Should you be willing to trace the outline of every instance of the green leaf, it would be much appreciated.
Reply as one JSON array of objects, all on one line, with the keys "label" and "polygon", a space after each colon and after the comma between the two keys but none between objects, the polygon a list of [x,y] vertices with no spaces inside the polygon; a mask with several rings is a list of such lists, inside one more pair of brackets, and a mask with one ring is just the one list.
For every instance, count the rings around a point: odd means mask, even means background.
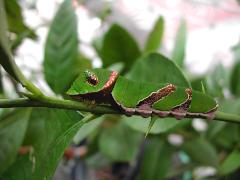
[{"label": "green leaf", "polygon": [[76,76],[78,72],[78,66],[76,66],[77,62],[78,50],[77,22],[76,16],[73,9],[72,5],[71,0],[65,0],[60,7],[52,23],[47,39],[45,47],[44,64],[44,68],[45,78],[47,82],[54,92],[59,94],[65,92],[68,88]]},{"label": "green leaf", "polygon": [[23,17],[21,12],[21,8],[19,4],[18,5],[18,1],[14,0],[8,1],[9,0],[4,0],[7,17],[8,24],[9,28],[9,31],[13,32],[17,34],[19,34],[23,33],[27,31],[31,31],[31,34],[29,34],[29,37],[34,39],[36,38],[36,34],[29,28],[25,25]]},{"label": "green leaf", "polygon": [[83,117],[78,113],[73,111],[67,110],[57,110],[42,108],[37,108],[39,109],[34,109],[32,117],[37,118],[38,121],[41,121],[42,125],[42,129],[37,131],[39,132],[38,136],[32,144],[33,148],[33,153],[28,155],[27,154],[28,158],[24,158],[20,157],[6,172],[1,178],[7,180],[10,179],[30,179],[34,180],[51,179],[57,165],[62,156],[65,149],[67,147],[77,131],[83,125],[84,121]]},{"label": "green leaf", "polygon": [[228,83],[229,78],[229,74],[227,70],[223,66],[222,64],[218,64],[215,68],[213,72],[209,74],[206,78],[207,89],[207,93],[215,97],[224,97],[224,91],[227,86],[229,82]]},{"label": "green leaf", "polygon": [[222,164],[220,166],[218,170],[219,172],[219,174],[224,175],[231,173],[238,169],[240,166],[240,151],[236,150],[235,150],[227,156],[224,160]]},{"label": "green leaf", "polygon": [[191,85],[194,90],[198,91],[203,92],[203,86],[205,91],[207,88],[206,81],[206,77],[202,76],[198,77],[196,77],[191,80]]},{"label": "green leaf", "polygon": [[104,36],[103,42],[102,43],[102,47],[100,50],[100,55],[103,62],[103,67],[107,67],[118,62],[122,62],[126,65],[125,66],[123,71],[125,72],[129,70],[141,53],[137,43],[135,40],[124,28],[117,24],[113,24]]},{"label": "green leaf", "polygon": [[185,53],[186,45],[186,39],[187,29],[185,20],[182,19],[181,21],[176,35],[175,44],[172,54],[172,58],[180,68],[183,68],[184,64]]},{"label": "green leaf", "polygon": [[3,98],[4,96],[4,90],[3,81],[3,77],[2,70],[0,70],[0,97]]},{"label": "green leaf", "polygon": [[[234,138],[233,134],[236,134],[235,131],[239,131],[234,126],[225,122],[215,121],[211,121],[209,124],[209,125],[206,136],[207,137],[210,139],[213,139],[214,137],[214,141],[218,141],[218,139],[219,139],[221,143],[228,144],[229,144],[230,147],[232,143],[233,145],[237,139],[238,141],[238,137]],[[240,104],[240,100],[231,99],[233,100],[231,100],[227,99],[229,100],[223,100],[219,101],[219,111],[220,111],[232,114],[239,114]],[[228,127],[231,126],[233,127]],[[218,135],[220,134],[221,136]],[[221,135],[222,134],[224,135]]]},{"label": "green leaf", "polygon": [[116,72],[121,73],[124,67],[124,64],[120,62],[118,63],[113,64],[107,68],[112,71],[118,71]]},{"label": "green leaf", "polygon": [[3,67],[15,80],[20,81],[18,77],[18,73],[17,72],[14,68],[15,63],[12,58],[9,46],[9,41],[7,35],[7,26],[6,15],[4,7],[4,3],[3,0],[0,0],[0,63]]},{"label": "green leaf", "polygon": [[[227,149],[231,150],[239,141],[240,134],[239,129],[239,127],[234,124],[222,122],[214,122],[216,123],[211,122],[208,132],[207,137],[211,136],[212,134],[215,135],[214,140],[215,143],[221,147]],[[231,100],[227,99],[229,100],[223,100],[219,101],[219,111],[228,113],[233,114],[239,114],[240,104],[240,100],[233,99]]]},{"label": "green leaf", "polygon": [[239,127],[233,124],[229,123],[227,124],[226,124],[224,128],[220,131],[219,131],[218,135],[214,138],[214,142],[221,147],[229,150],[233,148],[239,141],[240,134],[239,131]]},{"label": "green leaf", "polygon": [[[44,131],[45,123],[43,119],[44,119],[47,114],[42,113],[36,113],[37,110],[34,109],[31,114],[29,120],[28,126],[24,140],[23,145],[30,146],[32,146],[35,142],[40,141],[41,137],[41,136],[38,135],[45,133],[42,131]],[[39,114],[43,115],[41,116],[43,117],[39,117]]]},{"label": "green leaf", "polygon": [[240,97],[240,78],[239,80],[240,74],[240,61],[239,61],[237,62],[236,62],[234,66],[233,67],[233,68],[230,81],[230,89],[233,95],[234,94],[236,96]]},{"label": "green leaf", "polygon": [[211,121],[209,124],[206,134],[206,137],[208,137],[208,139],[212,139],[217,136],[219,132],[220,132],[225,128],[227,123],[225,122],[215,121]]},{"label": "green leaf", "polygon": [[126,126],[121,122],[120,122],[108,128],[104,129],[100,136],[99,144],[100,152],[112,160],[117,161],[128,161],[132,160],[135,156],[137,152],[138,148],[138,146],[142,138],[142,135],[132,130],[127,126]]},{"label": "green leaf", "polygon": [[[151,53],[146,55],[141,58],[136,62],[131,70],[127,75],[127,77],[135,81],[143,82],[166,83],[171,83],[179,86],[186,87],[190,87],[188,80],[184,76],[178,67],[171,61],[162,55],[157,53]],[[162,133],[166,132],[178,124],[180,122],[173,118],[158,118],[153,125],[149,133]],[[145,118],[137,117],[133,116],[123,121],[126,123],[132,128],[139,131],[146,133],[149,123],[151,119],[149,118]],[[125,117],[122,118],[126,119]]]},{"label": "green leaf", "polygon": [[217,153],[213,145],[208,142],[207,140],[198,138],[196,139],[184,141],[186,142],[183,144],[182,148],[190,157],[193,162],[199,163],[203,165],[217,166],[218,162],[218,158]]},{"label": "green leaf", "polygon": [[149,35],[145,44],[145,52],[156,51],[158,50],[161,44],[163,36],[164,30],[164,20],[162,16],[158,18],[152,30]]},{"label": "green leaf", "polygon": [[18,5],[18,1],[14,0],[8,1],[10,0],[4,0],[7,17],[8,24],[9,28],[9,31],[16,34],[16,38],[13,38],[12,40],[14,44],[14,48],[16,48],[22,41],[25,37],[30,37],[28,38],[36,39],[37,37],[33,30],[26,26],[21,12],[21,8],[19,4]]},{"label": "green leaf", "polygon": [[100,126],[103,120],[104,120],[103,117],[98,117],[100,118],[97,118],[93,121],[91,121],[83,125],[78,131],[74,137],[73,142],[74,140],[74,143],[78,144],[85,138]]},{"label": "green leaf", "polygon": [[173,151],[173,150],[169,145],[164,142],[163,142],[157,137],[149,139],[145,145],[143,161],[140,170],[140,174],[138,178],[140,180],[150,179],[154,179],[158,180],[165,179],[165,177],[169,170],[171,165],[171,159]]},{"label": "green leaf", "polygon": [[218,64],[213,70],[212,72],[205,75],[206,76],[196,78],[191,81],[191,82],[193,89],[197,90],[198,91],[202,91],[202,86],[204,86],[204,88],[206,91],[206,93],[212,96],[217,97],[224,98],[224,91],[228,85],[229,83],[229,73],[227,69],[223,67],[223,65],[222,64]]},{"label": "green leaf", "polygon": [[128,77],[133,80],[141,82],[145,82],[164,83],[170,83],[183,87],[190,87],[190,84],[181,71],[174,63],[167,58],[160,54],[156,53],[151,53],[142,57],[136,62],[131,70],[127,76]]},{"label": "green leaf", "polygon": [[92,69],[92,64],[91,60],[86,57],[82,54],[80,53],[77,58],[77,66],[76,64],[77,71],[85,71],[87,69]]},{"label": "green leaf", "polygon": [[240,99],[227,99],[219,101],[219,109],[220,111],[232,114],[236,114],[240,115],[240,110],[239,112],[240,106]]},{"label": "green leaf", "polygon": [[4,117],[0,120],[0,140],[1,138],[0,145],[0,176],[14,161],[17,155],[17,153],[23,141],[25,133],[27,128],[29,116],[31,111],[30,109],[20,109],[15,111],[14,111]]},{"label": "green leaf", "polygon": [[[165,118],[163,119],[157,118],[154,123],[149,132],[151,134],[155,134],[164,133],[170,130],[174,127],[180,122],[173,118]],[[145,133],[147,132],[151,118],[143,118],[138,116],[134,116],[130,117],[122,116],[122,118],[123,122],[127,124],[129,126],[135,130]]]},{"label": "green leaf", "polygon": [[7,33],[7,28],[6,13],[4,7],[4,1],[2,0],[0,0],[0,38],[1,48],[4,48],[4,51],[7,47],[8,49],[8,42],[9,44],[8,40]]}]

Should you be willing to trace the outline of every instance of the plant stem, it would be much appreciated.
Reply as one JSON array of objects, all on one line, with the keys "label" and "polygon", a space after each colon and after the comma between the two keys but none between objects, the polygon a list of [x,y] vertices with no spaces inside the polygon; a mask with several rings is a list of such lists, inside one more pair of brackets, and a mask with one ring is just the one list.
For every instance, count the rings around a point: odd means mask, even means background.
[{"label": "plant stem", "polygon": [[77,110],[86,112],[90,112],[98,114],[120,114],[120,112],[115,110],[110,107],[104,106],[99,106],[87,105],[83,103],[78,102],[69,100],[64,100],[55,98],[47,97],[50,99],[46,100],[46,99],[41,101],[28,99],[29,98],[22,98],[10,100],[8,99],[1,99],[0,102],[0,108],[5,108],[24,107],[44,107],[53,108],[64,109]]},{"label": "plant stem", "polygon": [[9,55],[8,60],[14,72],[16,77],[13,78],[22,84],[21,85],[25,88],[30,92],[34,94],[37,98],[38,95],[38,97],[43,95],[41,91],[31,82],[27,79],[21,71],[16,64],[14,60],[11,56],[12,55]]},{"label": "plant stem", "polygon": [[226,113],[218,111],[216,114],[215,118],[214,119],[221,121],[226,121],[227,119],[227,122],[240,123],[240,117],[239,115],[231,114]]},{"label": "plant stem", "polygon": [[19,68],[16,64],[13,58],[13,56],[9,47],[9,43],[7,33],[6,33],[8,29],[7,25],[7,21],[6,14],[4,6],[4,1],[0,1],[0,46],[0,55],[1,53],[0,63],[6,71],[7,72],[17,81],[21,83],[23,87],[24,87],[29,91],[35,95],[36,97],[40,97],[42,94],[42,92],[31,82],[27,79]]},{"label": "plant stem", "polygon": [[[84,103],[79,102],[70,100],[65,100],[52,97],[44,96],[40,98],[35,100],[34,99],[22,98],[10,100],[11,99],[1,99],[0,102],[0,108],[4,108],[25,107],[43,107],[54,108],[63,109],[76,110],[98,114],[123,114],[122,112],[111,107],[102,105],[88,105]],[[226,113],[218,111],[215,116],[214,120],[236,123],[240,124],[240,116]],[[187,116],[190,118],[199,118],[199,116],[193,116]]]}]

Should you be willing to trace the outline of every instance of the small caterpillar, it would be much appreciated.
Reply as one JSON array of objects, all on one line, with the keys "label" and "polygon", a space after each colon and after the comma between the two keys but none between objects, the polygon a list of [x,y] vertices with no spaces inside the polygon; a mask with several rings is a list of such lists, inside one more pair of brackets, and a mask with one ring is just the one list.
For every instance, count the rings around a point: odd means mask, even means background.
[{"label": "small caterpillar", "polygon": [[125,114],[129,116],[136,114],[138,114],[144,117],[148,117],[154,114],[160,117],[172,116],[177,119],[181,119],[187,116],[201,117],[211,119],[213,119],[217,110],[218,105],[214,99],[207,95],[189,88],[179,87],[169,83],[163,83],[165,84],[135,82],[127,79],[117,74],[117,72],[104,69],[95,69],[90,71],[86,71],[80,74],[66,94],[70,95],[74,99],[81,101],[94,101],[100,104],[107,104],[119,109]]}]

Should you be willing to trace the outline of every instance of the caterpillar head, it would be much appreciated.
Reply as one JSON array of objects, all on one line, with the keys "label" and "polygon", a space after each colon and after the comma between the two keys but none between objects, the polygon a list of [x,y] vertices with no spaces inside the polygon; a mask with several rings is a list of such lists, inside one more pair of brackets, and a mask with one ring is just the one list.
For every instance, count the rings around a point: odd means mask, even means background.
[{"label": "caterpillar head", "polygon": [[80,73],[78,77],[73,83],[71,87],[67,92],[67,94],[71,96],[82,95],[87,95],[99,93],[103,93],[108,91],[112,89],[116,81],[118,76],[117,72],[113,72],[108,70],[102,69],[95,69],[93,70],[87,70]]}]

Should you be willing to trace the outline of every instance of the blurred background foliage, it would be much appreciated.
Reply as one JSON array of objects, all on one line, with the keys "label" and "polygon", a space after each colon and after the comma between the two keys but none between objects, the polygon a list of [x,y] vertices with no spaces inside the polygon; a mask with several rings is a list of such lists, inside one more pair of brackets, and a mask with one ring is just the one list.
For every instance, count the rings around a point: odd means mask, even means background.
[{"label": "blurred background foliage", "polygon": [[[150,119],[137,116],[128,117],[124,116],[103,115],[85,124],[84,118],[90,114],[63,110],[55,110],[43,108],[22,108],[9,110],[1,109],[0,114],[0,179],[52,179],[82,179],[195,179],[204,178],[211,179],[227,177],[229,179],[240,179],[240,127],[236,124],[198,119],[186,119],[179,121],[172,118],[161,119],[157,118],[148,136],[144,138]],[[118,23],[108,24],[107,19],[112,10],[106,6],[102,11],[95,14],[103,21],[103,32],[101,36],[96,36],[91,43],[102,63],[101,67],[115,70],[130,79],[141,82],[170,82],[180,86],[191,87],[196,90],[204,92],[216,98],[222,111],[236,114],[240,114],[240,46],[239,42],[232,50],[235,60],[233,68],[225,68],[222,64],[218,64],[205,74],[197,77],[191,73],[185,64],[187,33],[187,23],[183,18],[179,23],[175,39],[174,47],[168,58],[162,55],[164,45],[163,40],[166,21],[161,16],[157,19],[142,47],[132,34],[123,26]],[[45,45],[43,58],[42,73],[53,94],[67,98],[65,93],[77,75],[80,70],[95,68],[91,58],[87,57],[79,48],[81,43],[78,36],[78,21],[75,12],[76,4],[85,2],[65,0],[63,1],[50,25]],[[27,26],[22,15],[20,3],[16,0],[0,0],[5,3],[1,10],[5,9],[7,19],[0,19],[8,24],[8,36],[13,54],[17,51],[22,42],[27,38],[37,40],[36,30]],[[1,76],[1,97],[16,97],[21,95],[7,93],[10,84],[18,93],[20,88],[18,84],[8,76]],[[38,72],[32,71],[31,79],[38,79]],[[1,74],[6,74],[1,68]]]}]

